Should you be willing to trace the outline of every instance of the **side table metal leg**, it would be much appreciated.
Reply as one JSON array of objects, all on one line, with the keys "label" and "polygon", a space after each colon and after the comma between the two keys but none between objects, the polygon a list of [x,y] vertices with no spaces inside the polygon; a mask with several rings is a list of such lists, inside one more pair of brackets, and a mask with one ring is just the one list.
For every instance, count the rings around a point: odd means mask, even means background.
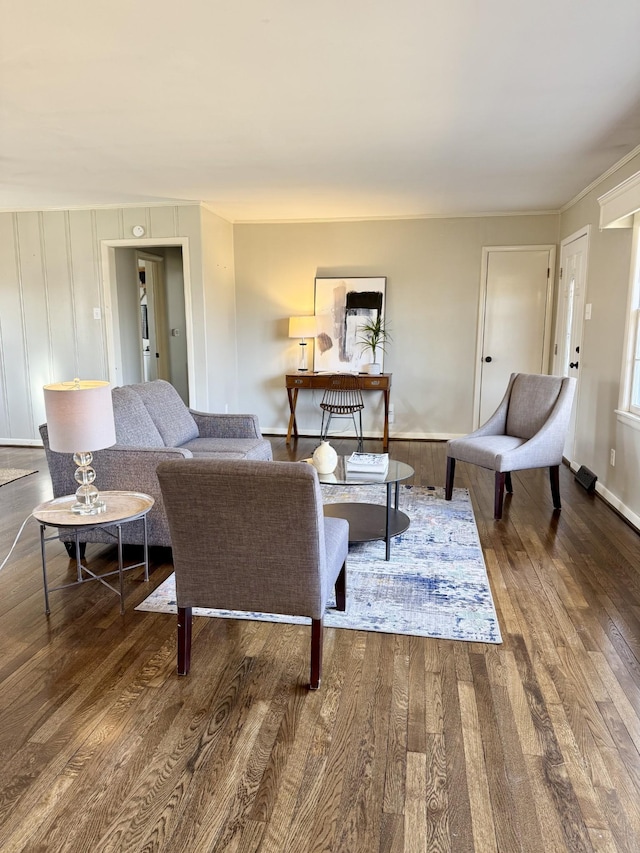
[{"label": "side table metal leg", "polygon": [[125,611],[124,606],[124,588],[123,565],[123,553],[121,529],[121,524],[117,524],[118,554],[119,587],[121,603],[120,610],[122,616]]},{"label": "side table metal leg", "polygon": [[45,609],[45,614],[49,616],[50,612],[48,590],[48,585],[46,567],[45,536],[44,538],[45,529],[45,525],[41,523],[40,527],[41,547],[42,563]]},{"label": "side table metal leg", "polygon": [[149,578],[149,571],[148,548],[147,519],[146,514],[143,518],[143,544],[144,552],[145,581],[148,582]]},{"label": "side table metal leg", "polygon": [[82,580],[82,566],[80,550],[79,537],[79,532],[77,529],[74,534],[75,540],[76,569],[77,575],[77,580],[79,584]]}]

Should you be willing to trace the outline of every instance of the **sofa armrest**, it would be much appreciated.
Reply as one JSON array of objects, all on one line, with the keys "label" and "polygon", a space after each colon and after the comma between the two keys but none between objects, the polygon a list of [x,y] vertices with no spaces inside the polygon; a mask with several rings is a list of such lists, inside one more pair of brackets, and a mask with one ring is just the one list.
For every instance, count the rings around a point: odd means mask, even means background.
[{"label": "sofa armrest", "polygon": [[262,438],[257,416],[250,414],[215,414],[205,413],[189,409],[198,427],[200,437],[207,438]]}]

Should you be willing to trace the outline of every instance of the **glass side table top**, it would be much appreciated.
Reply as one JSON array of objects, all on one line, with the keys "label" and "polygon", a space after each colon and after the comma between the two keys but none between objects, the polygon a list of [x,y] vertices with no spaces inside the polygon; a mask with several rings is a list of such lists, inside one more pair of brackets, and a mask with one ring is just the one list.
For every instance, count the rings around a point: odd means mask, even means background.
[{"label": "glass side table top", "polygon": [[[367,485],[397,483],[409,479],[415,472],[411,466],[402,462],[390,459],[387,474],[367,473],[347,471],[347,464],[348,456],[339,456],[336,468],[329,474],[318,474],[320,483],[331,485]],[[304,461],[311,463],[310,458]]]}]

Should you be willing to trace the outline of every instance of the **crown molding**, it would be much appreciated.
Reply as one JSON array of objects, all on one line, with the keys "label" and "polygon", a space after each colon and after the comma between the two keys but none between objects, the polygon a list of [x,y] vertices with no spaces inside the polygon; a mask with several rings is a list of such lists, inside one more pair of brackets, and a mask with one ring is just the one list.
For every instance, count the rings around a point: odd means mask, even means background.
[{"label": "crown molding", "polygon": [[557,215],[561,212],[557,208],[548,210],[508,211],[497,212],[493,211],[470,213],[438,213],[430,214],[362,216],[354,217],[284,219],[282,219],[231,220],[234,225],[270,225],[293,224],[317,224],[348,223],[384,221],[408,221],[438,219],[465,219],[528,216],[540,216]]},{"label": "crown molding", "polygon": [[559,209],[560,214],[564,213],[583,198],[600,184],[629,162],[640,153],[640,144],[603,173],[585,188],[571,200]]},{"label": "crown molding", "polygon": [[63,206],[59,205],[26,207],[20,208],[0,208],[0,213],[56,212],[91,210],[122,209],[134,209],[160,207],[182,207],[203,206],[200,201],[160,201],[156,202],[134,202],[118,203],[74,205]]}]

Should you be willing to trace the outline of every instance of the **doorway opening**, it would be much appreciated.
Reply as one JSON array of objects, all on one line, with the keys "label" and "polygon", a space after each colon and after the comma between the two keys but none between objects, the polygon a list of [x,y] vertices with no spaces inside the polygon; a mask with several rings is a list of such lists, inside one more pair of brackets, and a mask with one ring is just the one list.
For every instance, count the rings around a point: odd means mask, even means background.
[{"label": "doorway opening", "polygon": [[137,240],[103,241],[103,292],[106,318],[109,377],[113,385],[135,384],[163,378],[174,386],[186,404],[190,404],[193,376],[192,327],[188,262],[185,240],[176,238],[162,243]]}]

